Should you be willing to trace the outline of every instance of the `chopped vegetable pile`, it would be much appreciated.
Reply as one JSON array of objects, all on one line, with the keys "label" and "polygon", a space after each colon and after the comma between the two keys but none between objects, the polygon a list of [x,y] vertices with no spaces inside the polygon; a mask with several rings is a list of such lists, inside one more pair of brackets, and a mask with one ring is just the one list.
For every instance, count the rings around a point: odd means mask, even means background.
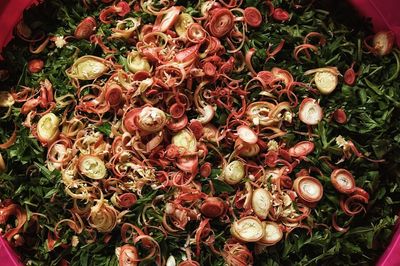
[{"label": "chopped vegetable pile", "polygon": [[[16,250],[26,265],[293,265],[357,265],[374,264],[388,244],[399,208],[400,150],[400,52],[394,45],[394,35],[390,32],[371,33],[368,22],[355,17],[345,2],[334,6],[302,0],[282,1],[226,0],[193,2],[144,0],[138,1],[83,0],[79,1],[51,0],[29,10],[15,29],[15,38],[4,51],[0,69],[2,88],[0,95],[0,232]],[[343,17],[331,15],[330,9],[343,10]]]}]

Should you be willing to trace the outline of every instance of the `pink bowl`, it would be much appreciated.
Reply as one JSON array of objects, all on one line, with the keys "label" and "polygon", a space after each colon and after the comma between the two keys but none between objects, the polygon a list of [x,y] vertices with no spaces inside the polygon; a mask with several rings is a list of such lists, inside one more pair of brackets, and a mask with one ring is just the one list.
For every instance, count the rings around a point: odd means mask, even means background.
[{"label": "pink bowl", "polygon": [[10,247],[8,243],[4,238],[0,236],[0,261],[2,266],[22,266],[23,264],[19,261],[18,257],[11,247]]},{"label": "pink bowl", "polygon": [[373,26],[375,31],[379,31],[390,30],[395,33],[396,37],[397,44],[400,48],[400,17],[397,12],[400,10],[400,0],[349,0],[359,11],[363,16],[368,17],[372,19]]}]

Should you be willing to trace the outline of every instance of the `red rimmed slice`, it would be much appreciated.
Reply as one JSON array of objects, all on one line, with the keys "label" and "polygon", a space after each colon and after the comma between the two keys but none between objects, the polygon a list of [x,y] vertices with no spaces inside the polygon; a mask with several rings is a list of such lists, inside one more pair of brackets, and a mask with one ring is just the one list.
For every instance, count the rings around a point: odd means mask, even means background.
[{"label": "red rimmed slice", "polygon": [[331,182],[335,189],[342,193],[347,194],[353,193],[355,189],[355,181],[353,176],[348,170],[344,169],[335,169],[331,174]]},{"label": "red rimmed slice", "polygon": [[164,13],[162,13],[156,18],[156,22],[160,20],[160,24],[154,26],[153,31],[157,31],[164,32],[171,28],[175,23],[178,19],[180,13],[182,9],[182,7],[178,6],[174,6],[170,8]]},{"label": "red rimmed slice", "polygon": [[372,41],[373,45],[374,52],[378,55],[381,56],[387,55],[387,54],[391,53],[395,39],[395,36],[393,32],[389,31],[380,31],[382,32],[377,32],[374,36]]},{"label": "red rimmed slice", "polygon": [[345,124],[347,121],[347,116],[344,110],[340,108],[340,109],[335,110],[333,114],[333,117],[336,122],[340,124]]},{"label": "red rimmed slice", "polygon": [[184,115],[185,113],[185,106],[181,104],[177,103],[174,103],[170,108],[169,110],[171,117],[175,118],[173,119],[178,119]]},{"label": "red rimmed slice", "polygon": [[129,208],[133,206],[136,203],[137,199],[136,195],[132,193],[125,193],[123,194],[118,196],[118,197],[117,201],[119,205],[123,208]]},{"label": "red rimmed slice", "polygon": [[27,67],[29,72],[32,73],[37,73],[41,71],[43,69],[44,65],[44,61],[40,59],[33,59],[29,61]]},{"label": "red rimmed slice", "polygon": [[353,62],[349,69],[346,70],[344,74],[344,80],[345,84],[350,85],[348,86],[353,86],[355,84],[356,78],[356,74],[353,68],[355,63]]},{"label": "red rimmed slice", "polygon": [[323,194],[323,187],[321,183],[315,178],[310,176],[301,176],[297,178],[296,178],[294,182],[293,187],[300,199],[301,199],[306,203],[316,203],[322,198]]},{"label": "red rimmed slice", "polygon": [[74,33],[74,37],[78,39],[89,39],[91,35],[92,35],[96,32],[95,31],[97,25],[96,20],[92,17],[87,17],[81,21],[76,28]]},{"label": "red rimmed slice", "polygon": [[261,24],[262,20],[262,16],[260,12],[257,8],[253,7],[248,7],[244,9],[244,19],[247,25],[254,27],[259,27]]},{"label": "red rimmed slice", "polygon": [[198,156],[196,155],[193,155],[189,156],[183,156],[178,158],[176,164],[177,167],[181,170],[187,173],[194,173],[197,171],[198,165]]},{"label": "red rimmed slice", "polygon": [[207,33],[201,25],[197,23],[194,23],[190,25],[187,30],[187,36],[189,41],[195,43],[201,43],[206,39],[207,35]]},{"label": "red rimmed slice", "polygon": [[275,20],[283,22],[289,20],[290,18],[290,14],[286,11],[281,8],[275,8],[272,14],[272,15]]},{"label": "red rimmed slice", "polygon": [[249,127],[245,125],[242,125],[237,128],[237,133],[240,139],[249,144],[256,144],[258,140],[258,137],[256,133]]},{"label": "red rimmed slice", "polygon": [[188,123],[188,119],[187,115],[184,115],[180,118],[175,120],[175,119],[168,120],[167,125],[166,123],[167,128],[171,130],[176,132],[181,130],[186,127],[186,126]]},{"label": "red rimmed slice", "polygon": [[209,77],[214,77],[216,74],[216,69],[215,65],[210,62],[206,62],[203,66],[203,70],[205,75]]},{"label": "red rimmed slice", "polygon": [[237,239],[241,241],[248,242],[256,242],[260,240],[265,234],[264,228],[263,225],[259,219],[253,216],[246,216],[248,217],[244,217],[239,220],[234,222],[231,227],[231,234]]},{"label": "red rimmed slice", "polygon": [[137,131],[138,129],[138,128],[135,122],[136,118],[140,112],[141,110],[141,108],[134,108],[125,114],[123,120],[123,124],[125,128],[129,133],[133,133]]},{"label": "red rimmed slice", "polygon": [[122,89],[119,85],[115,84],[111,85],[106,89],[105,100],[109,103],[111,107],[115,107],[119,105],[121,103],[123,94]]},{"label": "red rimmed slice", "polygon": [[205,217],[210,218],[215,218],[220,216],[224,214],[226,209],[225,203],[224,202],[221,198],[217,197],[209,197],[204,200],[204,201],[201,206],[200,211]]},{"label": "red rimmed slice", "polygon": [[234,16],[230,10],[226,8],[217,8],[213,10],[212,9],[212,13],[211,18],[209,22],[209,30],[211,34],[215,37],[220,38],[226,35],[232,30],[234,23]]},{"label": "red rimmed slice", "polygon": [[283,233],[282,229],[280,225],[276,223],[271,221],[266,221],[268,222],[263,222],[265,233],[263,237],[257,242],[261,244],[269,246],[274,245],[279,242],[282,238],[283,237]]},{"label": "red rimmed slice", "polygon": [[303,157],[313,152],[315,146],[313,142],[309,141],[304,141],[297,143],[297,144],[289,149],[289,155],[293,157]]},{"label": "red rimmed slice", "polygon": [[209,177],[211,173],[212,170],[211,163],[207,162],[202,165],[201,164],[200,171],[200,175],[203,177]]},{"label": "red rimmed slice", "polygon": [[305,98],[302,102],[299,108],[299,119],[304,123],[308,125],[316,125],[322,120],[323,116],[323,111],[322,109],[316,100],[311,98]]},{"label": "red rimmed slice", "polygon": [[268,215],[270,208],[272,205],[272,197],[269,191],[263,188],[259,188],[255,190],[254,189],[252,196],[251,203],[254,213],[261,219],[265,219]]},{"label": "red rimmed slice", "polygon": [[190,121],[189,128],[192,132],[198,141],[203,135],[203,126],[201,122],[197,120],[194,119]]}]

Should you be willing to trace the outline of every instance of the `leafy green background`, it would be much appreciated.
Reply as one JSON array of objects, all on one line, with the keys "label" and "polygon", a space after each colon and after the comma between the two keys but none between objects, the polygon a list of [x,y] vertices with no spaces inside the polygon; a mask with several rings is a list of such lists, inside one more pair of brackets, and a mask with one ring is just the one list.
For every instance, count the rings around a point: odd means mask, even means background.
[{"label": "leafy green background", "polygon": [[[355,86],[349,87],[342,82],[331,96],[319,96],[326,115],[324,120],[313,130],[319,135],[315,139],[316,151],[305,166],[315,165],[322,170],[323,176],[316,176],[324,184],[324,198],[313,211],[307,222],[316,226],[311,236],[303,229],[297,229],[284,240],[255,257],[255,265],[373,265],[388,245],[399,209],[400,153],[400,113],[399,50],[381,58],[368,54],[363,47],[362,40],[371,33],[369,22],[356,17],[355,12],[345,1],[327,1],[275,0],[274,4],[291,12],[292,17],[289,22],[279,23],[270,19],[257,29],[250,29],[244,51],[254,47],[257,51],[253,59],[255,71],[268,70],[275,66],[289,70],[298,81],[310,82],[308,77],[302,76],[305,70],[328,65],[338,67],[342,74],[355,60],[360,73]],[[46,249],[47,230],[52,231],[55,223],[69,215],[65,210],[71,203],[65,195],[58,171],[50,172],[44,167],[45,151],[21,124],[24,119],[19,112],[19,106],[14,106],[11,117],[0,120],[0,138],[3,142],[11,135],[14,121],[19,127],[17,142],[10,148],[1,152],[8,164],[8,172],[0,174],[0,199],[11,198],[23,206],[30,216],[34,211],[46,215],[39,219],[38,230],[27,229],[24,235],[27,244],[17,249],[25,261],[30,261],[34,265],[56,265],[62,258],[66,258],[74,265],[117,265],[114,248],[120,245],[119,235],[114,235],[109,244],[103,244],[103,235],[98,234],[98,240],[92,244],[84,244],[85,236],[80,236],[81,243],[78,247],[65,249],[59,246],[52,253]],[[2,83],[2,90],[19,89],[20,85],[36,87],[41,80],[47,78],[55,85],[57,96],[75,91],[65,74],[65,69],[72,64],[75,58],[87,54],[102,56],[101,49],[84,40],[70,42],[64,49],[48,48],[40,55],[32,55],[23,41],[15,38],[4,51],[5,61],[0,63],[1,68],[7,68],[11,74],[10,78]],[[330,155],[333,162],[341,157],[334,140],[338,134],[352,139],[363,152],[374,158],[384,158],[386,162],[378,165],[353,157],[341,166],[350,169],[356,178],[357,185],[367,190],[371,195],[367,213],[351,220],[351,228],[345,235],[317,224],[331,225],[332,214],[339,210],[339,195],[332,187],[329,179],[330,171],[326,164],[317,158],[322,155]],[[25,19],[34,31],[42,31],[65,36],[73,34],[76,25],[85,17],[89,15],[97,17],[103,4],[88,10],[83,8],[80,1],[52,0],[25,13]],[[309,62],[302,58],[303,64],[297,63],[292,56],[294,47],[302,43],[303,36],[312,31],[320,32],[327,38],[327,42]],[[180,249],[186,240],[178,237],[165,237],[155,236],[160,242],[163,255],[173,254],[178,257],[183,253]],[[131,215],[127,217],[128,221],[135,222],[145,206],[158,194],[148,190],[139,202]],[[26,70],[27,59],[45,58],[45,70],[36,74],[28,74]],[[265,63],[265,55],[268,44],[277,45],[282,38],[286,41],[284,48],[274,59]],[[336,108],[343,108],[350,119],[345,126],[339,126],[330,120],[330,115]],[[123,64],[125,53],[134,47],[116,40],[106,44],[119,49],[116,57]],[[223,260],[213,256],[210,250],[199,260],[204,265],[223,265]],[[263,1],[245,0],[243,6],[256,6],[266,14],[266,6]],[[229,234],[229,230],[219,227],[221,234],[217,235],[217,246],[221,247]],[[233,188],[215,179],[214,184],[217,190],[228,192]],[[188,6],[188,10],[196,16],[195,2],[177,1]],[[103,25],[97,30],[107,36],[111,34],[110,25]],[[301,138],[291,132],[285,137],[288,142],[296,142]],[[147,213],[159,222],[161,210]],[[349,219],[339,211],[339,224],[345,224]],[[62,235],[65,244],[72,235],[72,231],[68,230]],[[109,127],[106,123],[97,129],[105,134],[109,133]],[[223,122],[227,111],[219,110],[219,122]],[[145,22],[154,19],[145,14],[137,13]],[[294,128],[301,131],[308,129],[298,122]],[[308,95],[307,91],[298,90],[298,95]],[[239,73],[239,77],[249,78],[245,73]],[[214,178],[219,174],[216,168],[213,172]],[[297,4],[303,8],[293,8]],[[144,261],[143,265],[153,263]]]}]

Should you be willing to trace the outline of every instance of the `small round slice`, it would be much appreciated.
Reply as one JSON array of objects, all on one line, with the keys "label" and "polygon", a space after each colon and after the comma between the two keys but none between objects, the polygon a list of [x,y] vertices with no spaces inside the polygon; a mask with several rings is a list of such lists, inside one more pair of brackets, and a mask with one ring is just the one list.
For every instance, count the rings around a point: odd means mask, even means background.
[{"label": "small round slice", "polygon": [[354,192],[356,186],[355,181],[353,176],[348,170],[344,169],[335,169],[331,174],[331,182],[334,187],[340,192],[346,194],[350,194]]},{"label": "small round slice", "polygon": [[209,197],[204,200],[204,201],[201,206],[200,210],[201,212],[205,217],[212,218],[218,217],[225,213],[225,211],[226,207],[224,202],[221,198],[217,197]]},{"label": "small round slice", "polygon": [[389,54],[392,51],[394,42],[395,40],[395,36],[393,32],[389,31],[380,31],[382,32],[377,32],[374,36],[372,41],[374,50],[377,55],[382,56]]},{"label": "small round slice", "polygon": [[299,176],[301,177],[296,178],[293,184],[293,187],[300,199],[301,198],[304,202],[311,203],[316,203],[322,198],[323,194],[323,187],[321,183],[315,178],[310,176]]},{"label": "small round slice", "polygon": [[272,205],[272,197],[268,190],[267,190],[263,188],[259,188],[253,191],[252,200],[252,207],[256,215],[261,219],[266,219],[267,216]]},{"label": "small round slice", "polygon": [[79,158],[78,166],[80,173],[92,179],[96,180],[105,178],[107,174],[107,170],[103,160],[102,161],[99,157],[92,155],[84,155]]},{"label": "small round slice", "polygon": [[305,75],[314,74],[315,72],[314,79],[315,85],[322,94],[327,95],[333,92],[337,86],[338,84],[338,77],[340,73],[336,67],[323,67],[325,68],[320,68],[309,70],[304,73]]},{"label": "small round slice", "polygon": [[305,98],[302,102],[299,108],[299,119],[304,123],[308,125],[316,125],[322,120],[323,116],[323,111],[322,109],[316,100],[311,98]]},{"label": "small round slice", "polygon": [[257,143],[258,139],[258,137],[256,133],[249,127],[245,125],[242,125],[237,128],[237,132],[240,139],[249,144],[253,144]]},{"label": "small round slice", "polygon": [[257,242],[260,243],[260,244],[269,246],[274,245],[279,242],[282,238],[283,237],[283,233],[282,229],[277,223],[270,221],[265,221],[267,222],[263,222],[265,233],[263,237]]},{"label": "small round slice", "polygon": [[235,160],[231,162],[223,169],[222,176],[225,182],[231,185],[233,185],[237,184],[242,181],[246,174],[244,165],[241,161],[237,160]]},{"label": "small round slice", "polygon": [[59,129],[59,125],[60,121],[58,117],[53,113],[49,113],[40,118],[38,122],[37,129],[37,135],[39,140],[43,143],[50,144],[54,142],[58,137],[60,132]]},{"label": "small round slice", "polygon": [[244,217],[239,220],[234,222],[231,227],[231,234],[236,238],[239,240],[246,242],[256,242],[260,240],[265,234],[265,231],[263,225],[260,220],[256,217],[250,216],[246,216],[248,217]]},{"label": "small round slice", "polygon": [[313,142],[309,141],[301,141],[294,146],[289,149],[289,155],[293,157],[303,157],[313,152],[315,146]]}]

